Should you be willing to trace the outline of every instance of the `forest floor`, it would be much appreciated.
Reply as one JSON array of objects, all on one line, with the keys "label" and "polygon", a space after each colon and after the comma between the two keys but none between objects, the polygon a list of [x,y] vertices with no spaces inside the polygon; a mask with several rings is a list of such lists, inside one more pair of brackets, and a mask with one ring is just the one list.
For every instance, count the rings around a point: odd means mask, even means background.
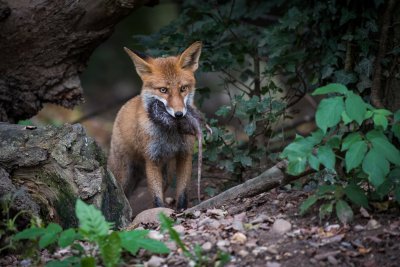
[{"label": "forest floor", "polygon": [[[195,251],[193,246],[198,245],[202,248],[203,266],[218,266],[211,263],[219,260],[222,251],[230,255],[230,262],[225,266],[267,266],[271,267],[288,266],[362,266],[366,267],[383,266],[400,266],[400,219],[398,207],[384,209],[380,213],[364,210],[355,210],[354,221],[349,225],[342,225],[333,213],[330,218],[320,221],[317,208],[312,209],[305,216],[300,216],[298,206],[310,194],[302,190],[278,188],[254,197],[234,200],[221,207],[191,214],[176,214],[175,218],[177,222],[175,228],[191,252]],[[157,225],[148,224],[142,226],[147,229],[154,229],[153,236],[157,236],[162,240],[166,241],[172,252],[168,255],[152,256],[146,253],[141,254],[140,258],[127,261],[128,265],[145,261],[146,266],[195,266],[193,262],[184,257],[181,250],[162,233]]]}]

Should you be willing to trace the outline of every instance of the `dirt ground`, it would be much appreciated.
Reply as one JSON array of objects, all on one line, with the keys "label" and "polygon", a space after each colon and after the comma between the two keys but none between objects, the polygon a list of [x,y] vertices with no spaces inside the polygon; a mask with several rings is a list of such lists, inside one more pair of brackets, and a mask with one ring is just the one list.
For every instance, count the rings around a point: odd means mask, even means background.
[{"label": "dirt ground", "polygon": [[[383,266],[400,266],[400,214],[398,206],[379,213],[373,211],[355,210],[354,221],[349,225],[342,225],[333,214],[330,218],[320,221],[317,207],[304,216],[299,216],[298,205],[310,194],[300,190],[288,190],[281,188],[250,198],[234,200],[222,207],[188,215],[180,214],[176,216],[177,223],[176,229],[180,234],[184,242],[189,245],[192,251],[195,244],[201,246],[204,254],[211,259],[220,251],[227,252],[231,257],[230,262],[225,266],[267,266],[271,267],[288,266],[362,266],[366,267]],[[160,234],[168,244],[173,252],[167,256],[157,256],[156,266],[184,266],[193,265],[182,254],[173,243],[168,241],[168,236]],[[128,260],[131,264],[143,261],[153,264],[154,260],[144,253],[140,259]],[[155,230],[156,235],[160,235],[158,226],[142,225],[146,228]],[[203,182],[205,187],[212,185],[214,179],[211,177]]]}]

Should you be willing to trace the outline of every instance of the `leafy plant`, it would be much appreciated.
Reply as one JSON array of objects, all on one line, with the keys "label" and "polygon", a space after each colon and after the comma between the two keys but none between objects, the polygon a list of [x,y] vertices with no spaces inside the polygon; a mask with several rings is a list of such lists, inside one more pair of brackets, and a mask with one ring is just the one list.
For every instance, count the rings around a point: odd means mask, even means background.
[{"label": "leafy plant", "polygon": [[[230,101],[227,105],[222,105],[215,114],[227,124],[237,125],[238,130],[223,126],[215,117],[209,121],[214,133],[206,142],[205,158],[240,176],[245,171],[250,168],[254,171],[268,160],[269,140],[277,134],[272,129],[272,125],[281,119],[287,117],[286,109],[296,103],[308,92],[319,85],[331,82],[354,86],[359,93],[368,94],[372,84],[373,66],[378,49],[378,24],[379,12],[385,1],[371,0],[358,3],[350,1],[284,1],[208,0],[199,5],[197,0],[182,1],[180,16],[155,34],[143,36],[135,36],[135,40],[152,55],[177,54],[190,43],[200,40],[204,43],[200,71],[215,73],[218,78],[218,84],[208,88],[199,88],[200,97],[198,100],[201,105],[205,98],[209,97],[211,92],[221,91],[227,95]],[[388,71],[396,66],[394,62],[382,64],[389,76],[394,77],[394,71]],[[323,104],[332,109],[337,105],[345,105],[336,99]],[[398,56],[400,52],[396,45],[396,48],[386,54]],[[333,158],[329,150],[321,148],[325,152],[325,157]],[[376,120],[385,123],[379,115]],[[337,115],[332,121],[338,120]]]},{"label": "leafy plant", "polygon": [[194,252],[191,252],[187,246],[183,242],[180,238],[179,234],[173,227],[174,222],[168,217],[165,214],[161,213],[159,215],[162,230],[168,232],[171,240],[173,240],[182,251],[185,257],[194,262],[194,267],[210,266],[221,267],[228,263],[230,260],[230,255],[224,252],[218,251],[215,257],[211,259],[205,255],[202,250],[201,246],[194,244]]},{"label": "leafy plant", "polygon": [[375,108],[365,102],[360,96],[349,90],[343,84],[329,84],[314,91],[313,95],[322,95],[327,94],[331,96],[321,101],[316,112],[316,123],[319,128],[308,137],[297,136],[295,140],[284,149],[280,157],[289,160],[287,171],[293,175],[297,175],[305,171],[307,167],[319,171],[322,167],[336,176],[335,180],[329,185],[320,186],[314,195],[310,196],[300,207],[300,213],[304,213],[320,199],[329,202],[320,207],[320,217],[322,218],[332,213],[335,204],[337,217],[346,224],[353,218],[353,212],[345,199],[365,208],[369,208],[369,199],[381,199],[393,192],[396,200],[400,203],[400,152],[393,144],[396,138],[400,140],[399,126],[400,122],[400,110],[394,114],[388,110]]},{"label": "leafy plant", "polygon": [[[154,253],[168,253],[169,250],[164,243],[147,237],[149,231],[145,230],[121,231],[115,231],[111,230],[113,224],[107,222],[102,213],[93,206],[89,205],[78,199],[76,203],[76,215],[79,220],[79,228],[75,229],[71,228],[64,231],[60,225],[53,223],[48,224],[46,228],[33,226],[18,233],[13,237],[13,241],[28,240],[38,243],[38,249],[53,249],[57,246],[63,248],[70,246],[79,252],[77,256],[71,256],[61,260],[52,260],[46,264],[47,267],[70,266],[96,266],[96,253],[99,252],[103,265],[109,267],[116,266],[120,263],[122,251],[126,251],[135,256],[140,248],[144,249]],[[87,251],[82,247],[81,242],[88,242],[94,245],[90,251]]]}]

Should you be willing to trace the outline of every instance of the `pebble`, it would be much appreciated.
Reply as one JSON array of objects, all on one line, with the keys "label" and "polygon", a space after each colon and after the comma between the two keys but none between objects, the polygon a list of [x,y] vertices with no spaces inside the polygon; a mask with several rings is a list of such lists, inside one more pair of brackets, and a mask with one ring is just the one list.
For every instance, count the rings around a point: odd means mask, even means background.
[{"label": "pebble", "polygon": [[266,265],[266,267],[281,267],[281,264],[277,262],[267,262]]},{"label": "pebble", "polygon": [[206,214],[210,216],[211,215],[217,217],[218,219],[222,219],[226,214],[226,212],[224,210],[220,209],[211,209],[207,210]]},{"label": "pebble", "polygon": [[212,244],[211,242],[207,242],[202,245],[202,250],[206,252],[210,251],[212,248]]},{"label": "pebble", "polygon": [[270,245],[272,246],[267,247],[267,250],[266,251],[272,254],[278,254],[278,251],[276,246],[274,245]]},{"label": "pebble", "polygon": [[229,241],[223,240],[221,240],[217,242],[217,247],[221,249],[223,249],[228,246],[229,246],[230,242],[229,244]]},{"label": "pebble", "polygon": [[159,240],[163,239],[164,236],[159,231],[151,230],[148,235],[148,237],[152,239]]},{"label": "pebble", "polygon": [[382,226],[380,224],[380,223],[374,219],[370,219],[367,224],[366,226],[367,230],[372,230],[377,229]]},{"label": "pebble", "polygon": [[253,255],[257,256],[261,254],[262,254],[267,251],[267,248],[263,246],[262,246],[255,248],[252,252]]},{"label": "pebble", "polygon": [[231,243],[238,244],[242,244],[246,243],[247,239],[247,237],[242,233],[238,232],[234,234],[231,239]]},{"label": "pebble", "polygon": [[280,234],[284,234],[290,231],[292,227],[291,223],[283,219],[277,219],[274,223],[271,230],[275,233]]},{"label": "pebble", "polygon": [[185,232],[185,228],[181,225],[176,225],[172,227],[176,230],[175,231],[181,234],[183,234]]},{"label": "pebble", "polygon": [[170,205],[173,204],[174,200],[172,197],[166,197],[165,200],[166,204]]},{"label": "pebble", "polygon": [[242,251],[241,249],[238,253],[238,255],[244,258],[245,257],[250,254],[249,253],[247,250],[242,249]]},{"label": "pebble", "polygon": [[361,225],[357,224],[359,225],[355,225],[354,227],[354,231],[359,232],[365,230],[365,227]]},{"label": "pebble", "polygon": [[158,267],[162,265],[164,263],[165,259],[157,256],[153,255],[147,263],[147,266],[150,267]]}]

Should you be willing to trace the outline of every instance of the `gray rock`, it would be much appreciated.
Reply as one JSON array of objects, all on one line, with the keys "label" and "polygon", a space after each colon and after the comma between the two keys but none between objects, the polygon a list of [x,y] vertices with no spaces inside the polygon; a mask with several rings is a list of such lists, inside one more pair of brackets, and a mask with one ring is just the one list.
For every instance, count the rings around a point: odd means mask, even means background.
[{"label": "gray rock", "polygon": [[88,203],[94,205],[100,209],[108,221],[114,222],[117,227],[125,227],[131,220],[131,209],[123,192],[112,174],[107,169],[105,155],[93,139],[87,136],[82,126],[78,124],[72,125],[38,127],[34,129],[29,129],[24,126],[5,123],[0,123],[0,196],[6,193],[23,192],[17,195],[14,206],[16,210],[25,210],[37,215],[41,214],[44,221],[56,221],[64,227],[70,227],[77,226],[77,219],[75,215],[75,203],[77,198],[83,199]]},{"label": "gray rock", "polygon": [[284,234],[290,231],[292,227],[291,223],[283,219],[277,219],[273,224],[271,231],[278,234]]},{"label": "gray rock", "polygon": [[175,211],[173,210],[168,208],[164,208],[160,207],[161,208],[154,208],[145,210],[138,214],[128,228],[132,229],[135,228],[141,224],[153,224],[157,225],[160,223],[158,218],[159,214],[159,213],[163,212],[165,215],[169,216]]}]

